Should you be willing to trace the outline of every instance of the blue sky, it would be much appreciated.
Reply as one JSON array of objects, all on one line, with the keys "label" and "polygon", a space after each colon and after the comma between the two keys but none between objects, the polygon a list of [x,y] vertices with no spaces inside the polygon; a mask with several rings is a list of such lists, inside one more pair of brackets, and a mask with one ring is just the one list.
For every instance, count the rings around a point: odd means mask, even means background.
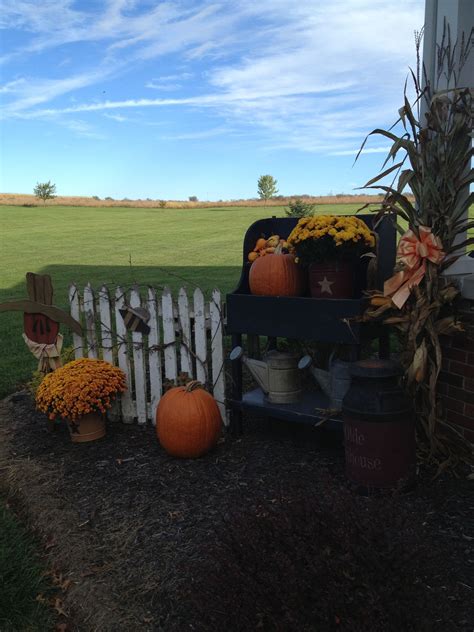
[{"label": "blue sky", "polygon": [[213,200],[255,197],[258,176],[269,173],[277,179],[281,195],[351,192],[378,172],[388,146],[375,138],[354,168],[353,159],[365,135],[375,127],[389,126],[396,118],[409,66],[415,67],[414,31],[423,25],[424,0],[236,0],[206,1],[184,0],[1,0],[0,24],[1,30],[0,77],[2,155],[0,191],[30,194],[37,181],[54,181],[59,194],[184,200],[191,195]]}]

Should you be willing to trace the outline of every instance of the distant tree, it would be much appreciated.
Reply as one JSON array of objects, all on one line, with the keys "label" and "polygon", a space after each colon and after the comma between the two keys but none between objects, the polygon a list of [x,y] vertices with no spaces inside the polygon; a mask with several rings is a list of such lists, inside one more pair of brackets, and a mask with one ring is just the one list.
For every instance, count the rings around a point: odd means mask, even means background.
[{"label": "distant tree", "polygon": [[159,207],[161,208],[165,208],[167,204],[167,201],[165,200],[159,200]]},{"label": "distant tree", "polygon": [[37,198],[42,200],[44,204],[49,199],[53,199],[57,196],[55,195],[56,191],[56,185],[49,181],[45,183],[37,183],[34,189],[34,194]]},{"label": "distant tree", "polygon": [[315,209],[315,205],[305,202],[301,198],[297,198],[289,202],[288,207],[285,211],[287,216],[300,218],[310,216],[314,214]]},{"label": "distant tree", "polygon": [[277,184],[277,180],[270,175],[261,175],[258,181],[258,194],[260,198],[266,201],[274,196],[278,193]]},{"label": "distant tree", "polygon": [[189,196],[188,200],[191,202],[196,202],[198,201],[198,197],[193,195],[194,196]]}]

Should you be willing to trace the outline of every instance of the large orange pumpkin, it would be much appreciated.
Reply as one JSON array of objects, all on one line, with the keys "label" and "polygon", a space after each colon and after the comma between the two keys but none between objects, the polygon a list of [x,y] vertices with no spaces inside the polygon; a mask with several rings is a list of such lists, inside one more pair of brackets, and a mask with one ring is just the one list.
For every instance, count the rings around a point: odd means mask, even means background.
[{"label": "large orange pumpkin", "polygon": [[192,381],[185,386],[175,387],[166,392],[159,402],[156,415],[156,428],[158,439],[165,450],[173,456],[184,458],[196,458],[208,452],[217,442],[221,431],[222,421],[220,411],[214,398],[196,381]]},{"label": "large orange pumpkin", "polygon": [[299,296],[303,293],[304,287],[304,277],[302,269],[295,263],[294,256],[290,254],[278,254],[276,252],[267,256],[256,259],[252,264],[249,273],[249,283],[251,293],[255,295],[270,296]]}]

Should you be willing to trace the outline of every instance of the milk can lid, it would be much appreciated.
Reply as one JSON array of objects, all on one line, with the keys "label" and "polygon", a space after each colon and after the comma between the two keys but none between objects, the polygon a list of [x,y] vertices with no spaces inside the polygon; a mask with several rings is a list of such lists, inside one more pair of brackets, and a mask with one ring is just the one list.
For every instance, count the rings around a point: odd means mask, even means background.
[{"label": "milk can lid", "polygon": [[403,375],[403,369],[399,363],[392,360],[372,359],[368,359],[356,362],[350,364],[350,372],[352,376],[359,377],[382,378]]}]

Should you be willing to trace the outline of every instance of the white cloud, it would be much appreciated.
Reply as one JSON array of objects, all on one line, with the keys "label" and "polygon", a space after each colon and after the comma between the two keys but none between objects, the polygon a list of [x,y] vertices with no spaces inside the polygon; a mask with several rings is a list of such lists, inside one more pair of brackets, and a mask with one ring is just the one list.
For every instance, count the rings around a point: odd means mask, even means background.
[{"label": "white cloud", "polygon": [[162,76],[152,79],[145,84],[145,88],[161,91],[173,91],[181,88],[185,82],[194,77],[194,73],[186,72]]},{"label": "white cloud", "polygon": [[201,140],[218,136],[224,135],[229,135],[233,133],[233,129],[226,127],[219,127],[195,132],[181,133],[177,133],[173,135],[167,135],[159,136],[160,140]]},{"label": "white cloud", "polygon": [[105,77],[111,76],[113,69],[95,69],[90,72],[55,80],[41,80],[24,77],[16,82],[15,91],[19,98],[5,105],[2,112],[4,116],[19,114],[27,111],[36,106],[49,101],[69,92],[95,84],[99,81],[103,81]]},{"label": "white cloud", "polygon": [[16,93],[21,90],[24,86],[26,82],[25,78],[21,78],[19,79],[13,80],[4,84],[0,88],[0,93]]},{"label": "white cloud", "polygon": [[[415,62],[413,30],[422,27],[424,0],[335,0],[331,3],[313,0],[297,3],[292,0],[235,0],[231,3],[177,0],[160,3],[143,3],[138,0],[108,0],[101,9],[80,10],[74,0],[43,0],[37,13],[37,0],[4,0],[3,24],[10,28],[20,28],[31,34],[31,41],[13,54],[28,54],[74,42],[97,42],[102,53],[93,68],[62,79],[16,78],[3,87],[14,84],[16,98],[6,105],[5,114],[29,117],[60,117],[97,112],[107,113],[118,109],[175,107],[193,108],[199,121],[198,109],[211,108],[216,116],[236,128],[251,129],[269,149],[287,147],[336,155],[352,155],[369,130],[392,121],[400,104],[401,92],[409,63]],[[186,97],[151,99],[123,90],[124,98],[99,102],[80,99],[80,90],[120,74],[148,60],[165,56],[174,55],[184,72],[157,76],[145,84],[148,89],[170,92],[186,86]],[[198,64],[205,57],[206,71],[195,84],[185,64]],[[59,97],[72,92],[78,99],[77,105],[65,106]],[[383,147],[368,147],[367,154],[384,151]],[[107,115],[118,120],[123,114]],[[43,106],[56,100],[49,108]]]},{"label": "white cloud", "polygon": [[124,116],[120,114],[116,114],[104,113],[104,117],[113,120],[117,122],[127,122],[131,120],[129,117]]},{"label": "white cloud", "polygon": [[[388,146],[379,147],[369,148],[364,147],[364,148],[361,154],[372,154],[383,153],[388,154],[390,147]],[[339,156],[349,156],[356,155],[360,152],[360,147],[354,149],[334,151],[330,152],[330,155]]]},{"label": "white cloud", "polygon": [[103,140],[107,137],[105,135],[97,131],[92,125],[85,121],[77,119],[62,119],[58,121],[60,125],[74,132],[77,136],[92,139]]}]

